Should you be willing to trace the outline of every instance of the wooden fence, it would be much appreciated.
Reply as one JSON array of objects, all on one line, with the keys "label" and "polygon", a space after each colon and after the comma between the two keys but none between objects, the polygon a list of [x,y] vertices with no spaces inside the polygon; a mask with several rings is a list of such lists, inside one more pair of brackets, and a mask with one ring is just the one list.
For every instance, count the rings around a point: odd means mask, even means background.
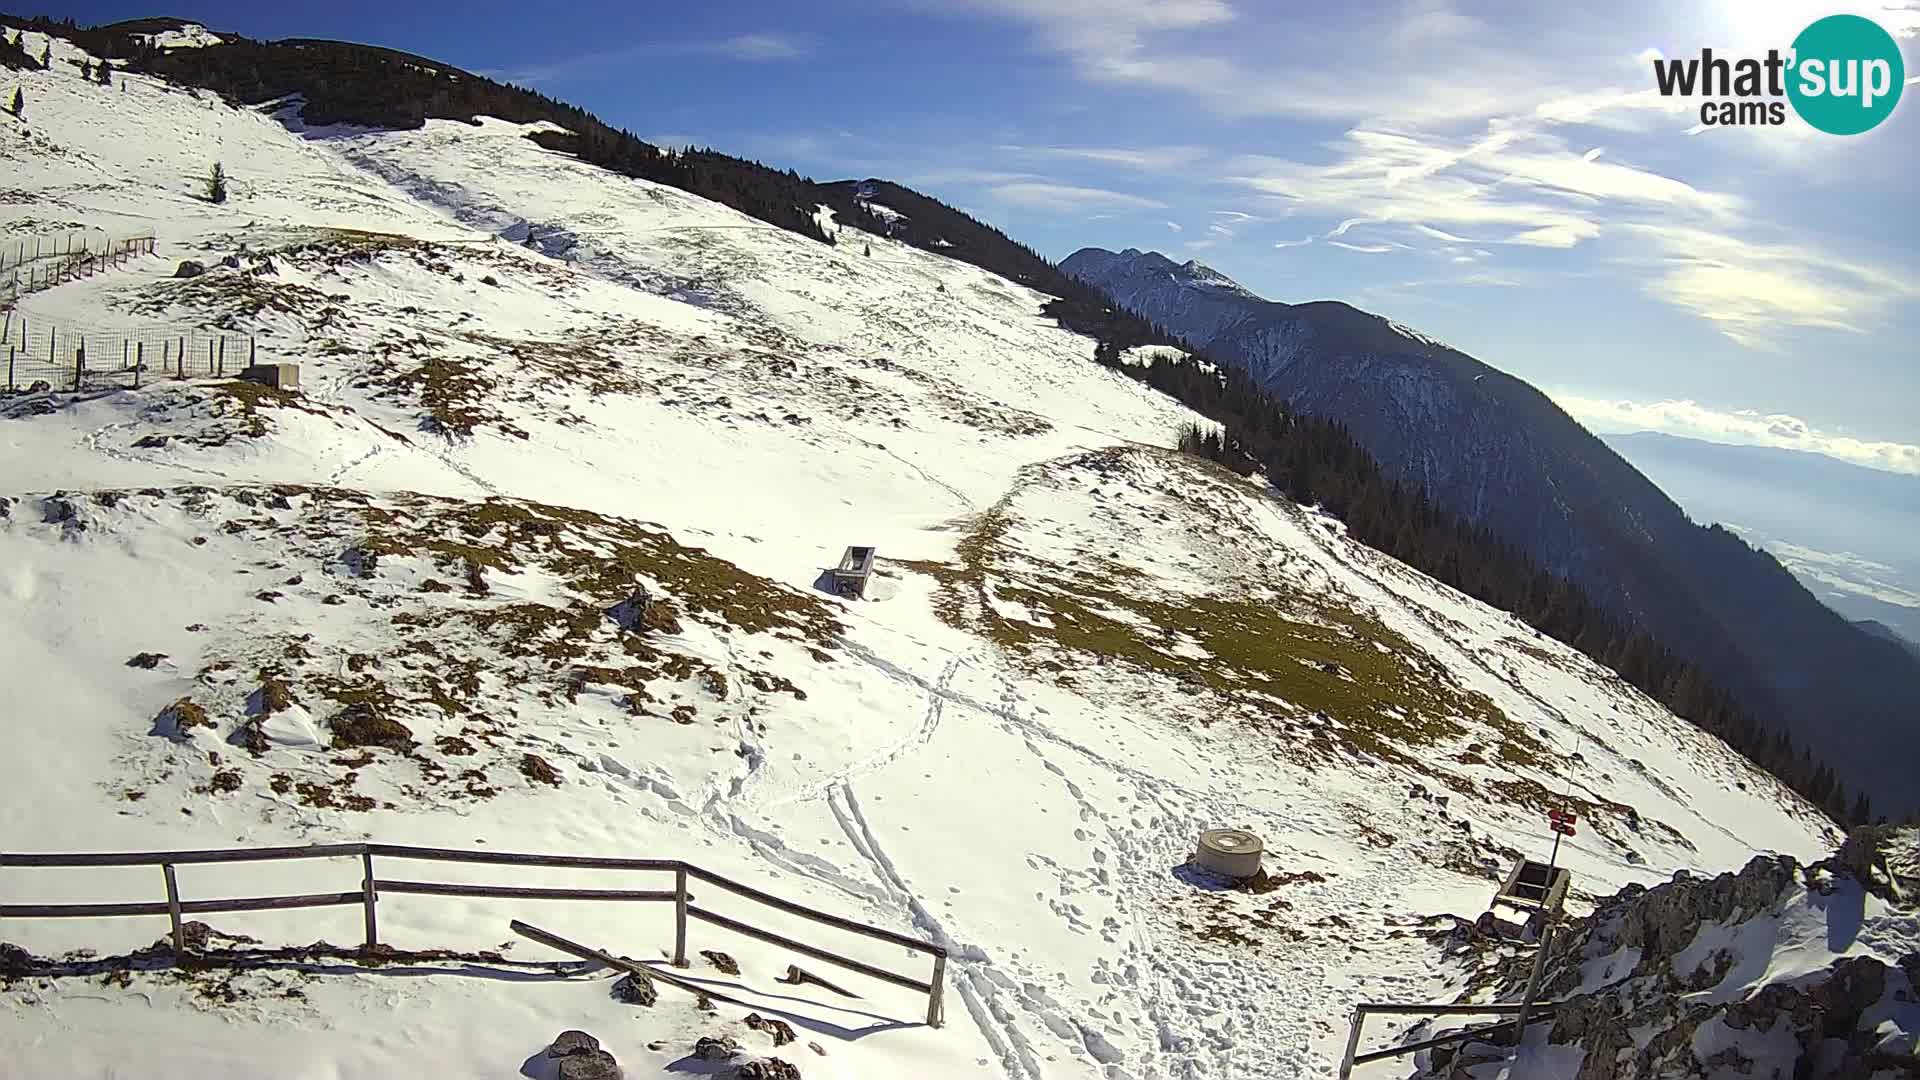
[{"label": "wooden fence", "polygon": [[[362,906],[367,950],[378,945],[377,903],[381,893],[540,900],[544,899],[673,903],[675,910],[674,966],[687,967],[689,921],[704,922],[878,980],[928,995],[927,1024],[938,1028],[943,1022],[943,991],[947,950],[942,946],[823,912],[769,894],[681,860],[638,859],[497,852],[366,843],[344,843],[306,846],[126,853],[0,853],[0,867],[59,868],[157,866],[163,871],[164,902],[24,904],[0,904],[0,919],[169,917],[175,955],[188,953],[182,920],[189,915],[355,905]],[[186,865],[312,859],[319,858],[359,858],[363,873],[358,890],[331,893],[204,900],[183,899],[178,885],[175,867]],[[933,956],[931,979],[924,981],[807,944],[694,905],[689,883],[697,880],[782,913]],[[672,873],[673,888],[649,890],[504,886],[388,879],[376,876],[375,857],[384,859]]]},{"label": "wooden fence", "polygon": [[10,310],[0,310],[0,392],[10,393],[31,390],[44,383],[47,390],[79,392],[84,389],[116,386],[137,388],[156,379],[177,379],[234,376],[257,361],[257,340],[250,335],[211,330],[158,327],[133,330],[68,325]]},{"label": "wooden fence", "polygon": [[[1553,1020],[1557,1003],[1494,1003],[1471,1005],[1432,1003],[1408,1004],[1362,1003],[1356,1006],[1350,1020],[1349,1040],[1337,1073],[1338,1080],[1348,1080],[1357,1066],[1459,1042],[1513,1039],[1517,1046],[1521,1026]],[[1364,1053],[1358,1051],[1365,1019],[1369,1015],[1471,1015],[1487,1016],[1512,1015],[1514,1019],[1480,1027],[1464,1029],[1423,1040]]]},{"label": "wooden fence", "polygon": [[137,255],[152,255],[157,247],[152,235],[112,238],[104,233],[79,232],[0,243],[0,302],[10,302],[30,293],[123,265]]}]

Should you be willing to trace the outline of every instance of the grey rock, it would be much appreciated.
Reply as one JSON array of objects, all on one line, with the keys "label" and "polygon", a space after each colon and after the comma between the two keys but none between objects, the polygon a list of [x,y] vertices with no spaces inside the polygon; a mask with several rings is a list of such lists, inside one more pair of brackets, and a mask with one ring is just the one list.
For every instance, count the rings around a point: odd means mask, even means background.
[{"label": "grey rock", "polygon": [[694,1046],[694,1055],[705,1061],[727,1061],[736,1057],[742,1052],[739,1043],[730,1036],[702,1036]]},{"label": "grey rock", "polygon": [[614,998],[627,1004],[651,1007],[657,1002],[658,996],[657,988],[651,978],[629,973],[614,983],[611,993]]},{"label": "grey rock", "polygon": [[597,1049],[563,1057],[558,1068],[558,1080],[621,1080],[622,1072],[615,1058],[608,1051]]},{"label": "grey rock", "polygon": [[746,1063],[738,1067],[733,1074],[735,1080],[801,1080],[801,1074],[796,1066],[784,1060],[771,1058]]},{"label": "grey rock", "polygon": [[571,1028],[557,1036],[548,1047],[547,1056],[551,1058],[562,1058],[577,1054],[584,1054],[599,1050],[600,1046],[597,1038],[583,1031]]},{"label": "grey rock", "polygon": [[179,279],[184,279],[197,277],[205,273],[206,269],[205,265],[195,260],[184,260],[178,266],[172,277]]}]

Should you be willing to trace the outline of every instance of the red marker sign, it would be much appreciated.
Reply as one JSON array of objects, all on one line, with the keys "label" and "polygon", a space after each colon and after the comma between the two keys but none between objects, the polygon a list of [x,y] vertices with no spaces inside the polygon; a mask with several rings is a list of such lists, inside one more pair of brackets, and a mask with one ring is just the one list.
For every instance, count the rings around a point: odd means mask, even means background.
[{"label": "red marker sign", "polygon": [[1573,824],[1569,822],[1564,822],[1556,821],[1551,824],[1550,828],[1555,832],[1562,835],[1570,837],[1576,835],[1576,830]]},{"label": "red marker sign", "polygon": [[1577,816],[1568,812],[1558,810],[1554,810],[1549,813],[1550,821],[1556,824],[1562,824],[1571,826],[1577,823]]}]

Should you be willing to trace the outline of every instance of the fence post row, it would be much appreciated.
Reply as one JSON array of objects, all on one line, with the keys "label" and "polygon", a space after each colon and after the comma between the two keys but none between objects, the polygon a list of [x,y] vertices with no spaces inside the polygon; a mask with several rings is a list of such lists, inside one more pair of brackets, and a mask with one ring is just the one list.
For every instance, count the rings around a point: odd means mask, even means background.
[{"label": "fence post row", "polygon": [[[46,868],[157,865],[162,869],[166,903],[52,904],[0,904],[0,918],[30,918],[168,916],[174,952],[181,957],[188,953],[183,914],[276,910],[356,904],[363,908],[366,951],[378,948],[377,907],[380,892],[499,898],[673,902],[675,906],[674,967],[688,967],[688,923],[692,918],[879,980],[928,994],[926,1021],[931,1028],[944,1025],[944,984],[948,955],[944,946],[813,909],[726,878],[680,860],[543,855],[359,843],[287,847],[134,853],[30,854],[0,852],[0,867]],[[361,860],[362,881],[355,892],[186,902],[181,899],[176,872],[177,865],[355,856]],[[670,870],[676,875],[673,891],[504,886],[381,880],[375,874],[374,855],[413,860],[659,872]],[[693,906],[688,884],[695,876],[743,899],[826,926],[933,956],[932,980],[924,982]]]}]

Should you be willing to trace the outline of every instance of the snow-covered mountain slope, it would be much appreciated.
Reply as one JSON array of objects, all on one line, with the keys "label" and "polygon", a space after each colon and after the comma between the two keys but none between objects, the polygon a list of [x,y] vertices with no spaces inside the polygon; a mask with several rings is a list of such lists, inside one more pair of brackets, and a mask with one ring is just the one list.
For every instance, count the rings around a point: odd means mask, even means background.
[{"label": "snow-covered mountain slope", "polygon": [[[924,1000],[807,962],[863,997],[775,983],[794,955],[700,924],[692,946],[738,957],[737,978],[699,962],[693,975],[802,1030],[776,1049],[727,1002],[708,1014],[668,989],[652,1009],[612,1001],[604,969],[528,965],[541,950],[368,969],[326,958],[215,972],[99,959],[154,941],[165,919],[5,921],[0,937],[36,955],[0,954],[0,1059],[28,1074],[186,1076],[537,1075],[540,1050],[564,1027],[593,1031],[633,1077],[713,1070],[686,1057],[696,1036],[727,1033],[811,1077],[1221,1077],[1329,1075],[1355,998],[1425,999],[1451,985],[1423,921],[1477,915],[1512,857],[1541,853],[1544,809],[1569,804],[1584,824],[1561,858],[1576,871],[1575,905],[1685,868],[1714,873],[1768,850],[1812,858],[1836,839],[1825,820],[1724,748],[1573,652],[1346,539],[1338,523],[1170,448],[1191,413],[1092,361],[1093,343],[1055,328],[1031,290],[879,237],[828,247],[668,188],[613,176],[536,146],[513,124],[432,122],[419,131],[317,130],[130,76],[108,91],[55,72],[26,75],[29,127],[0,122],[16,234],[71,224],[156,233],[162,257],[31,295],[19,307],[30,320],[99,329],[217,326],[258,335],[261,358],[301,364],[299,394],[212,379],[12,399],[0,406],[1,845],[10,850],[164,849],[346,840],[686,859],[798,901],[947,945],[948,1026],[923,1028]],[[387,895],[378,904],[382,939],[406,948],[500,949],[513,917],[634,957],[665,955],[671,916],[652,906]],[[352,889],[359,867],[322,861],[181,869],[189,898]],[[6,870],[0,880],[19,901],[157,900],[152,870]],[[1201,828],[1248,826],[1267,840],[1267,883],[1230,890],[1183,867]],[[211,917],[216,929],[279,944],[358,941],[360,912],[343,908]],[[715,896],[726,913],[890,967],[927,961]],[[878,546],[880,571],[863,602],[826,595],[815,580],[848,543]],[[414,876],[511,884],[612,883],[591,871],[518,874],[432,865]],[[195,184],[218,159],[232,178],[226,204],[201,202]],[[214,267],[196,278],[169,276],[183,257]]]},{"label": "snow-covered mountain slope", "polygon": [[1914,702],[1920,698],[1920,662],[1864,632],[1826,606],[1765,552],[1754,550],[1729,531],[1698,526],[1659,488],[1530,384],[1388,319],[1333,301],[1292,304],[1265,301],[1196,262],[1180,265],[1157,253],[1087,248],[1062,261],[1060,269],[1107,292],[1114,300],[1243,372],[1299,412],[1338,420],[1390,475],[1583,588],[1596,602],[1700,667],[1767,728],[1783,730],[1840,774],[1848,791],[1868,793],[1874,808],[1897,818],[1920,806],[1920,794],[1899,762],[1920,749]]}]

